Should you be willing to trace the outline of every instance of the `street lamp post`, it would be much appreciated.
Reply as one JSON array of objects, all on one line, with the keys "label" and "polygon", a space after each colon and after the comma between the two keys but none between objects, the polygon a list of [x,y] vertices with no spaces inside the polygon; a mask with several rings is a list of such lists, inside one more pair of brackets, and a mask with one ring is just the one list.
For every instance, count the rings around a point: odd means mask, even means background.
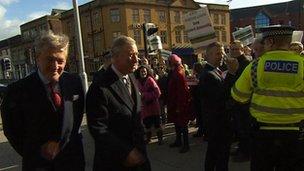
[{"label": "street lamp post", "polygon": [[84,58],[83,49],[82,40],[81,31],[80,20],[78,6],[77,0],[73,0],[74,13],[75,25],[75,31],[77,40],[78,50],[79,58],[78,67],[78,71],[80,76],[82,80],[83,87],[85,92],[86,93],[88,89],[87,75],[85,71],[85,67]]}]

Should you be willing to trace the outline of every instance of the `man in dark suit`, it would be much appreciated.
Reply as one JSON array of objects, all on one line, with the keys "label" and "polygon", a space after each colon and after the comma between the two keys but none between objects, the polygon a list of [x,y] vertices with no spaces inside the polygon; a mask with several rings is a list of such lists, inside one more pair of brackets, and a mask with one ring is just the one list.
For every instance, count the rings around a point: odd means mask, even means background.
[{"label": "man in dark suit", "polygon": [[207,62],[201,74],[199,82],[199,96],[201,104],[201,111],[204,117],[204,123],[206,127],[206,135],[208,138],[208,145],[205,162],[205,171],[214,171],[214,169],[224,171],[228,170],[229,153],[230,143],[230,126],[229,122],[230,118],[226,110],[226,103],[229,96],[230,98],[230,89],[232,85],[234,80],[233,78],[236,72],[238,65],[237,60],[232,58],[226,59],[226,63],[228,68],[228,72],[225,79],[223,75],[219,68],[223,60],[224,54],[224,49],[221,44],[216,42],[208,45],[206,52],[207,54],[205,58]]},{"label": "man in dark suit", "polygon": [[87,113],[89,129],[95,141],[95,151],[94,166],[93,170],[98,171],[147,171],[151,170],[149,161],[147,157],[144,139],[144,132],[140,117],[140,112],[141,106],[140,101],[140,97],[134,76],[132,73],[136,70],[138,63],[138,52],[135,41],[132,38],[124,36],[120,36],[114,40],[111,51],[112,59],[112,65],[107,70],[96,77],[90,87],[87,94]]},{"label": "man in dark suit", "polygon": [[36,50],[37,56],[36,60],[38,69],[28,76],[8,86],[8,90],[3,102],[1,113],[3,121],[3,127],[5,135],[12,146],[22,157],[22,169],[25,171],[84,171],[85,164],[84,159],[82,140],[80,132],[80,127],[84,110],[84,94],[81,81],[79,76],[64,72],[68,50],[68,38],[64,35],[57,35],[51,32],[45,32],[36,42]]},{"label": "man in dark suit", "polygon": [[[249,104],[245,105],[233,104],[231,107],[230,112],[232,116],[234,131],[239,141],[238,145],[233,149],[236,149],[233,154],[234,156],[233,160],[238,161],[245,161],[249,160],[250,152],[250,127],[249,129],[250,121]],[[236,40],[231,43],[230,48],[230,53],[231,57],[237,59],[239,64],[238,70],[236,71],[235,80],[235,81],[239,78],[243,71],[251,61],[247,58],[249,57],[245,55],[244,45],[238,40]]]}]

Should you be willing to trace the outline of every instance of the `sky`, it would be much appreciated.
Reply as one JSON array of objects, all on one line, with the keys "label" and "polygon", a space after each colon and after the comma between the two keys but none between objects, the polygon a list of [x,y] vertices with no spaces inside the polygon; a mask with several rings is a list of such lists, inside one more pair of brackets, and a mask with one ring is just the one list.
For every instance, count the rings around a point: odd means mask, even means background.
[{"label": "sky", "polygon": [[[0,0],[0,40],[1,40],[20,34],[20,30],[19,26],[24,23],[32,20],[51,13],[51,9],[55,8],[60,9],[71,9],[73,5],[72,4],[72,0]],[[229,3],[227,3],[227,0],[194,0],[200,2],[211,3],[228,4],[231,9],[267,4],[285,2],[290,0],[233,0]],[[78,0],[78,4],[81,5],[92,0]]]}]

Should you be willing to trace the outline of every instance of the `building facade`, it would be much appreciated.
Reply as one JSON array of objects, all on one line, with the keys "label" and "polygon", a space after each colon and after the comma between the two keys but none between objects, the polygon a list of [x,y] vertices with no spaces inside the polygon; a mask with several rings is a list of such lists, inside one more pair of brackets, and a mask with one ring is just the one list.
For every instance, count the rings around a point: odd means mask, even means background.
[{"label": "building facade", "polygon": [[213,22],[213,27],[214,27],[217,38],[217,40],[227,46],[230,44],[230,13],[229,6],[227,5],[211,4],[207,4],[211,18],[211,19]]},{"label": "building facade", "polygon": [[231,20],[230,20],[232,32],[240,28],[250,25],[254,28],[258,28],[264,26],[280,24],[281,25],[287,25],[294,26],[298,30],[304,30],[304,0],[293,0],[291,1],[267,5],[236,9],[231,10]]},{"label": "building facade", "polygon": [[[143,23],[154,23],[158,28],[157,36],[158,34],[160,36],[163,48],[167,50],[172,50],[181,48],[181,52],[186,52],[185,47],[191,47],[183,22],[183,15],[189,11],[199,9],[201,5],[191,0],[148,0],[144,1],[140,0],[96,0],[87,3],[79,7],[81,23],[83,46],[85,59],[86,69],[90,75],[98,69],[102,55],[106,51],[110,49],[113,39],[120,35],[127,35],[135,39],[141,56],[144,56],[144,40],[142,28]],[[215,21],[214,24],[219,41],[223,41],[226,45],[230,42],[229,7],[225,5],[207,4],[213,20]],[[61,17],[63,32],[70,37],[69,69],[76,72],[77,70],[78,57],[74,23],[73,11],[72,9],[62,13]]]},{"label": "building facade", "polygon": [[[121,35],[126,35],[135,39],[141,56],[144,56],[144,48],[143,23],[154,23],[158,28],[157,34],[161,39],[163,49],[169,50],[178,53],[186,60],[190,59],[194,54],[183,23],[183,18],[184,14],[192,10],[199,9],[201,4],[197,3],[192,0],[98,0],[94,0],[80,6],[79,7],[85,63],[86,71],[90,80],[93,73],[98,70],[102,60],[102,54],[106,51],[110,49],[113,39]],[[14,77],[18,79],[22,78],[35,69],[35,50],[34,41],[41,31],[46,31],[51,30],[56,33],[65,33],[70,39],[69,54],[67,68],[70,72],[77,72],[78,61],[77,39],[76,41],[74,12],[73,9],[67,10],[60,10],[54,9],[51,14],[28,22],[20,26],[21,34],[19,42],[11,46],[10,49],[13,57],[12,62],[14,66]],[[218,40],[227,45],[230,41],[229,8],[227,5],[207,4],[211,15]]]},{"label": "building facade", "polygon": [[[16,54],[16,47],[18,46],[22,47],[23,50],[22,41],[21,35],[17,35],[7,39],[0,41],[0,58],[1,62],[0,69],[0,80],[9,80],[14,79],[16,78],[15,71],[20,66],[17,66],[21,64],[19,60],[19,55]],[[2,63],[4,58],[8,58],[10,61],[10,65],[11,69],[9,70],[5,70],[4,64]],[[19,51],[23,56],[23,51],[24,50]],[[24,61],[22,66],[26,65]]]}]

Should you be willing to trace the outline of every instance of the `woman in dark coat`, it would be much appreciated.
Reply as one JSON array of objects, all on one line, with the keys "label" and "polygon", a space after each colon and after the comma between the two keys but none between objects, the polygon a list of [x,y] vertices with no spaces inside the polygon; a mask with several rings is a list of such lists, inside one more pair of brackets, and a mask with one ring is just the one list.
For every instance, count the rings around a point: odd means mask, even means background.
[{"label": "woman in dark coat", "polygon": [[[190,95],[188,87],[186,82],[184,69],[182,65],[181,58],[174,54],[172,54],[169,59],[169,64],[171,68],[171,72],[169,76],[168,87],[167,107],[168,109],[168,121],[174,123],[175,127],[176,135],[176,139],[174,143],[170,144],[170,147],[178,147],[182,146],[179,153],[184,153],[189,151],[188,130],[188,122],[193,119],[192,111],[190,109]],[[183,138],[183,143],[182,141]]]}]

